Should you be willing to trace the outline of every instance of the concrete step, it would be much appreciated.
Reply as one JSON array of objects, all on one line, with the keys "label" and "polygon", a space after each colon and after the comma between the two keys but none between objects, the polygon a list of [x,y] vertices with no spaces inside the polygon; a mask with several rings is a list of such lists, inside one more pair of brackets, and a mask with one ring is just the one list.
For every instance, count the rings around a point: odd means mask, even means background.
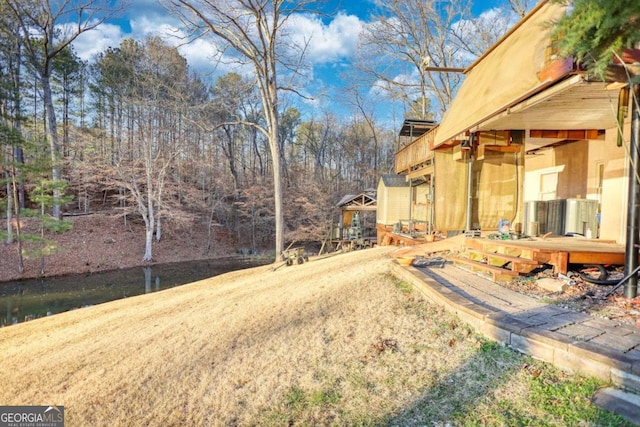
[{"label": "concrete step", "polygon": [[611,412],[618,414],[626,420],[636,425],[640,426],[640,395],[613,388],[604,388],[597,391],[593,398],[594,404]]}]

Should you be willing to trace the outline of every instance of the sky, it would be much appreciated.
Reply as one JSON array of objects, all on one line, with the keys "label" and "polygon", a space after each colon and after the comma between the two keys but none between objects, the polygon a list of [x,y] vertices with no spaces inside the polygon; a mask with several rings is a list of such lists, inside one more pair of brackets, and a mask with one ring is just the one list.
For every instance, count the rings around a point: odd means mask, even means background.
[{"label": "sky", "polygon": [[[301,91],[306,97],[303,102],[311,109],[325,107],[345,83],[340,80],[341,70],[348,68],[351,60],[355,55],[358,37],[362,28],[370,22],[371,14],[374,9],[373,0],[328,0],[325,7],[326,12],[322,17],[312,15],[298,16],[291,28],[292,36],[310,41],[308,53],[310,68],[306,77],[305,86]],[[188,44],[181,44],[180,40],[173,37],[179,24],[174,16],[170,15],[156,0],[130,0],[130,5],[121,17],[110,20],[102,24],[96,29],[81,35],[73,44],[74,51],[81,59],[90,61],[95,56],[109,47],[116,47],[126,38],[141,40],[148,36],[159,35],[166,39],[168,43],[178,46],[179,51],[187,60],[191,69],[206,77],[214,68],[213,59],[215,51],[206,40],[200,39]],[[492,12],[490,11],[508,0],[474,0],[473,15]],[[219,66],[215,69],[218,74],[231,71]]]}]

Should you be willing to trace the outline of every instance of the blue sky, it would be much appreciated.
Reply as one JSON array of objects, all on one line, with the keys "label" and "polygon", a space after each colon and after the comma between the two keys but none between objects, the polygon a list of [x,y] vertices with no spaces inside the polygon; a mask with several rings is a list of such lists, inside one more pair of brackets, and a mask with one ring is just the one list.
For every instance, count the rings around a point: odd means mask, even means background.
[{"label": "blue sky", "polygon": [[[368,25],[373,7],[373,0],[329,0],[326,4],[326,14],[321,17],[306,15],[297,17],[292,28],[293,36],[311,40],[308,53],[311,68],[303,92],[319,101],[320,91],[324,93],[325,99],[331,98],[342,83],[339,79],[340,70],[348,67],[355,53],[358,36],[363,26]],[[181,42],[167,35],[175,33],[178,23],[176,19],[165,11],[157,0],[130,0],[130,6],[121,18],[108,21],[95,30],[81,35],[73,46],[80,59],[88,60],[109,47],[117,47],[123,39],[130,37],[139,40],[151,35],[160,35],[165,37],[168,42],[177,45]],[[208,41],[201,39],[190,44],[179,46],[179,51],[186,57],[191,68],[203,74],[214,68],[212,58],[216,51]],[[475,0],[473,7],[474,16],[486,13],[491,9],[504,4],[509,0]],[[217,72],[222,73],[233,70],[218,66]]]}]

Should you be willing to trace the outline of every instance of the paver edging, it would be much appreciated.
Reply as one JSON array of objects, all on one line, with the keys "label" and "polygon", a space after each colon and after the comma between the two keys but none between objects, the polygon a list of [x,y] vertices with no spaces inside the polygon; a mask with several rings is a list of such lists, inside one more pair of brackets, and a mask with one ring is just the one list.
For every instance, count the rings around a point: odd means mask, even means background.
[{"label": "paver edging", "polygon": [[630,390],[640,391],[640,361],[603,346],[579,340],[556,332],[538,328],[504,313],[493,311],[468,301],[460,302],[463,297],[412,267],[405,267],[393,262],[392,273],[401,279],[407,280],[426,298],[435,303],[442,304],[446,310],[455,313],[464,321],[468,322],[480,333],[489,338],[536,358],[555,365],[564,370],[593,376]]},{"label": "paver edging", "polygon": [[484,322],[486,316],[496,312],[487,309],[471,302],[454,291],[439,283],[413,267],[404,267],[397,263],[392,263],[392,269],[393,273],[400,277],[410,281],[422,294],[430,300],[444,305],[447,310],[458,315],[464,320],[476,326]]},{"label": "paver edging", "polygon": [[640,393],[640,377],[636,374],[614,368],[611,368],[611,379],[613,383],[619,386],[623,389],[636,393]]},{"label": "paver edging", "polygon": [[557,349],[554,352],[552,364],[565,371],[595,377],[608,382],[612,382],[612,369],[610,365],[592,358],[579,356],[574,352],[569,351],[569,349],[564,351]]},{"label": "paver edging", "polygon": [[621,353],[600,345],[588,342],[578,341],[569,347],[569,351],[581,357],[589,358],[607,364],[613,368],[624,370],[630,372],[633,364],[634,360]]},{"label": "paver edging", "polygon": [[552,331],[537,327],[532,327],[521,330],[520,335],[535,340],[563,351],[567,351],[569,345],[573,344],[575,340]]}]

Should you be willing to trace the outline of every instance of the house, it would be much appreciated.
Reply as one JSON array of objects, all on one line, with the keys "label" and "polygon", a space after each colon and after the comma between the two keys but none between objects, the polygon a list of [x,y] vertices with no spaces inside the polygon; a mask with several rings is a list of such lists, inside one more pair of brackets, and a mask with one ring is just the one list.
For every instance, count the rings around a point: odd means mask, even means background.
[{"label": "house", "polygon": [[[618,101],[627,84],[614,73],[604,82],[585,72],[570,58],[557,58],[553,48],[552,23],[564,14],[565,6],[543,0],[500,40],[465,70],[466,78],[441,123],[424,132],[396,153],[396,173],[403,175],[413,190],[405,196],[414,200],[405,204],[412,206],[411,218],[417,221],[431,222],[436,231],[456,232],[480,229],[496,231],[503,219],[518,233],[544,234],[550,225],[557,234],[576,233],[624,243],[627,206],[629,116],[620,123],[624,134],[619,138]],[[560,221],[549,224],[539,214],[543,207],[562,217],[569,211],[579,211],[580,218],[565,230]],[[420,206],[420,198],[429,194],[433,197],[433,212],[429,213]],[[629,58],[635,62],[637,53],[631,52]]]},{"label": "house", "polygon": [[[403,175],[413,190],[404,196],[412,207],[411,218],[430,222],[435,230],[446,234],[464,232],[497,232],[500,224],[506,224],[513,233],[528,234],[579,235],[620,244],[626,243],[629,183],[635,169],[630,167],[631,103],[627,73],[640,75],[640,50],[629,50],[611,66],[605,79],[589,74],[570,58],[559,58],[552,37],[553,22],[563,16],[566,6],[544,0],[463,72],[466,78],[440,124],[419,136],[396,153],[396,173]],[[419,202],[417,194],[430,194],[431,208],[427,214],[410,199]],[[430,160],[427,165],[422,158],[427,155]],[[565,269],[569,259],[559,269]],[[426,151],[424,155],[412,154]]]},{"label": "house", "polygon": [[431,120],[404,120],[399,136],[408,140],[407,145],[396,153],[396,174],[384,174],[379,181],[377,192],[378,196],[377,230],[378,242],[382,243],[386,235],[393,230],[406,234],[410,238],[418,233],[423,235],[431,232],[433,220],[431,216],[433,210],[431,198],[433,191],[429,184],[433,173],[433,153],[429,148],[428,140],[420,139],[423,143],[419,143],[414,139],[427,134],[435,128],[436,123]]}]

